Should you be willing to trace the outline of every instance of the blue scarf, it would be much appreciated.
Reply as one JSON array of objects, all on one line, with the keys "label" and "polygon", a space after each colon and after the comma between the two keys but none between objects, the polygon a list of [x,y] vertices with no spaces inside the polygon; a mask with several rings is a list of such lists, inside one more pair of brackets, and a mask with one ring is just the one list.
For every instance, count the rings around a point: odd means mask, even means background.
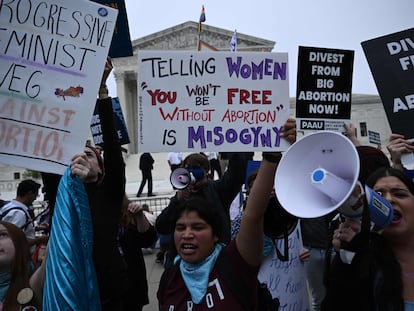
[{"label": "blue scarf", "polygon": [[8,272],[3,272],[5,273],[0,273],[0,301],[4,302],[4,300],[11,282],[11,274]]},{"label": "blue scarf", "polygon": [[[201,262],[196,264],[188,263],[181,259],[180,266],[180,270],[185,284],[191,295],[192,301],[196,304],[200,304],[206,294],[208,284],[209,276],[213,268],[218,257],[225,246],[225,244],[221,243],[217,243],[213,251],[206,259]],[[176,256],[174,263],[178,261],[181,257]]]},{"label": "blue scarf", "polygon": [[263,250],[262,252],[264,257],[267,257],[272,251],[274,247],[274,242],[271,238],[266,235],[264,235],[264,239]]},{"label": "blue scarf", "polygon": [[76,176],[72,177],[70,168],[67,168],[59,184],[49,241],[48,257],[46,263],[46,276],[43,294],[43,311],[68,310],[80,310],[97,311],[101,310],[97,279],[92,256],[93,242],[93,232],[92,221],[88,198],[85,188],[81,180]]}]

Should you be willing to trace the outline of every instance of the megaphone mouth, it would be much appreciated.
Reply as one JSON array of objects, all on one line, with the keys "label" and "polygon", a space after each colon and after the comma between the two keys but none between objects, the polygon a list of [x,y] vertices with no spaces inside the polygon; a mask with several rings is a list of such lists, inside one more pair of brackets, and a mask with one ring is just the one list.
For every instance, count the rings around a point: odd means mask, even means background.
[{"label": "megaphone mouth", "polygon": [[[279,202],[287,212],[300,218],[314,218],[324,216],[335,210],[346,200],[353,190],[358,179],[360,164],[359,157],[356,148],[348,138],[338,132],[328,131],[319,131],[304,136],[289,147],[283,156],[278,166],[275,176],[275,189]],[[297,194],[292,195],[292,189],[297,190]]]},{"label": "megaphone mouth", "polygon": [[200,168],[177,168],[171,173],[170,177],[170,181],[173,187],[180,190],[184,189],[193,184],[194,184],[199,181],[203,180],[204,176],[205,176],[204,169]]},{"label": "megaphone mouth", "polygon": [[170,181],[172,185],[174,188],[179,190],[184,189],[190,185],[192,181],[191,179],[192,179],[190,172],[186,169],[182,168],[177,168],[171,173],[170,177]]}]

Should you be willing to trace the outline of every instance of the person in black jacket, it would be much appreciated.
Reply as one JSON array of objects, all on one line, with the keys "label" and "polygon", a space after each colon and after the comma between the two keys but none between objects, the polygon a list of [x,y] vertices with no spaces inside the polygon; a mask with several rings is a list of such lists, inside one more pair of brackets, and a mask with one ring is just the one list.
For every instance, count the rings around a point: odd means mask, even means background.
[{"label": "person in black jacket", "polygon": [[140,197],[143,191],[144,186],[148,181],[148,194],[147,192],[148,197],[155,196],[152,191],[153,189],[152,169],[153,169],[154,160],[150,153],[143,153],[140,157],[139,165],[139,169],[140,169],[142,174],[142,178],[140,186],[138,191],[136,197]]},{"label": "person in black jacket", "polygon": [[191,170],[198,170],[202,172],[202,176],[196,182],[181,190],[177,191],[175,196],[171,198],[170,203],[157,218],[156,223],[156,229],[159,234],[170,234],[174,231],[173,213],[179,204],[193,195],[197,193],[203,193],[211,201],[212,205],[217,209],[221,219],[224,224],[223,232],[220,236],[221,241],[227,243],[230,241],[230,222],[229,211],[230,205],[234,198],[240,191],[245,179],[247,161],[253,157],[252,153],[232,153],[229,157],[229,163],[228,168],[221,178],[214,181],[208,178],[209,168],[209,160],[205,154],[197,153],[192,153],[184,159],[182,167]]},{"label": "person in black jacket", "polygon": [[149,222],[144,213],[144,206],[128,200],[126,195],[124,199],[123,211],[119,231],[119,238],[120,250],[125,261],[127,269],[127,289],[124,294],[123,305],[123,310],[127,311],[141,311],[144,305],[149,304],[148,291],[148,285],[144,257],[141,248],[145,248],[151,246],[157,239],[157,235],[154,227]]},{"label": "person in black jacket", "polygon": [[414,304],[414,293],[412,271],[414,271],[413,231],[414,225],[414,185],[411,179],[401,171],[392,168],[382,167],[377,170],[368,177],[366,184],[391,203],[394,213],[392,223],[381,232],[370,231],[369,210],[365,208],[362,222],[347,218],[334,232],[332,242],[337,254],[329,272],[327,286],[327,294],[322,304],[322,310],[357,310],[394,311],[413,310]]}]

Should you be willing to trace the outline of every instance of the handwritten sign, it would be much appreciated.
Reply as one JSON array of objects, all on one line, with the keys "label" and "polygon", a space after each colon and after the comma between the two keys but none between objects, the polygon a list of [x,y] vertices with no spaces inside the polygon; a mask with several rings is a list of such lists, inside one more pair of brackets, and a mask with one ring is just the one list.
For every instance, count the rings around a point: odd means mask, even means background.
[{"label": "handwritten sign", "polygon": [[[306,275],[303,263],[299,260],[299,255],[303,248],[303,245],[300,230],[300,221],[288,238],[289,261],[281,261],[277,256],[275,250],[263,260],[259,271],[258,278],[261,283],[266,283],[268,288],[271,293],[273,298],[278,298],[280,303],[279,310],[309,310],[309,299],[306,280]],[[284,239],[277,239],[275,242],[279,250],[283,250]]]},{"label": "handwritten sign", "polygon": [[117,14],[116,10],[87,1],[80,0],[76,1],[55,0],[51,1],[28,0],[0,2],[0,71],[0,163],[41,171],[62,174],[71,157],[82,148],[85,143],[98,89],[111,40]]},{"label": "handwritten sign", "polygon": [[404,135],[408,139],[414,139],[414,129],[412,125],[412,121],[414,116],[414,28],[406,30],[363,42],[361,44],[368,62],[386,113],[392,132]]},{"label": "handwritten sign", "polygon": [[286,53],[256,53],[173,51],[139,51],[138,56],[138,144],[141,151],[153,152],[182,150],[183,151],[236,151],[285,150],[289,144],[280,137],[282,127],[290,114],[288,84],[288,62]]},{"label": "handwritten sign", "polygon": [[329,130],[342,132],[344,123],[350,120],[351,109],[352,79],[354,51],[299,46],[296,104],[296,116],[300,130]]}]

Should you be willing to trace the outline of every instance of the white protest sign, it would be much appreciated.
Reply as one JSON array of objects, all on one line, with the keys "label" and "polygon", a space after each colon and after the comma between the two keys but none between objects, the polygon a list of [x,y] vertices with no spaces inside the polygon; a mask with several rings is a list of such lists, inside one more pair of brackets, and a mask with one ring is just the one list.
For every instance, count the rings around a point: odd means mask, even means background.
[{"label": "white protest sign", "polygon": [[97,95],[117,16],[117,10],[88,1],[80,0],[74,1],[54,0],[49,1],[29,0],[25,1],[0,1],[0,94],[0,163],[41,171],[62,174],[74,154],[82,150],[89,132],[90,123]]},{"label": "white protest sign", "polygon": [[140,152],[192,151],[274,151],[287,149],[289,144],[280,137],[282,127],[290,115],[288,72],[288,57],[286,53],[242,52],[155,51],[139,51],[138,56],[138,143]]},{"label": "white protest sign", "polygon": [[[288,245],[289,259],[286,261],[282,261],[278,258],[275,250],[263,260],[259,271],[258,278],[261,283],[266,283],[268,288],[271,293],[273,298],[278,298],[280,303],[280,310],[309,310],[309,299],[306,280],[306,275],[303,262],[300,262],[299,255],[303,248],[303,245],[300,230],[300,221],[296,227],[288,237]],[[284,251],[284,239],[278,239],[275,242],[279,250]]]}]

